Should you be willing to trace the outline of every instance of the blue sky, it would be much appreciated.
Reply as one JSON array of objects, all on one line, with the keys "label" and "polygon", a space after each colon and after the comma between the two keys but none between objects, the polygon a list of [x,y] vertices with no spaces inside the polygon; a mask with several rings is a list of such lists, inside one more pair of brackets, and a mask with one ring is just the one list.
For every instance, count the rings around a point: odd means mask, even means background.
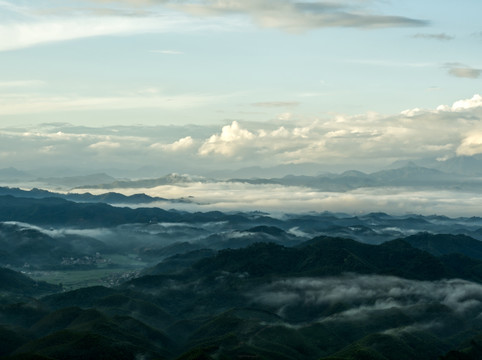
[{"label": "blue sky", "polygon": [[[158,158],[191,164],[216,163],[220,166],[273,165],[294,162],[341,162],[356,155],[368,163],[389,163],[398,159],[424,157],[445,158],[479,153],[479,123],[460,120],[479,117],[479,99],[473,96],[480,93],[482,74],[482,30],[479,17],[482,12],[482,2],[477,0],[435,1],[344,0],[340,1],[252,0],[110,0],[63,0],[15,1],[1,0],[0,6],[0,115],[3,143],[0,153],[4,165],[20,164],[28,168],[35,160],[32,151],[43,152],[45,161],[67,163],[69,154],[84,154],[83,162],[102,167],[105,162],[134,166],[142,158],[148,163]],[[454,115],[452,104],[464,99],[476,99],[461,113],[459,107]],[[407,109],[417,109],[418,127],[413,125],[413,111],[400,115]],[[96,149],[105,151],[92,160],[92,152]],[[433,125],[437,138],[429,138]],[[73,130],[79,140],[72,144]],[[435,110],[445,104],[445,112]]]}]

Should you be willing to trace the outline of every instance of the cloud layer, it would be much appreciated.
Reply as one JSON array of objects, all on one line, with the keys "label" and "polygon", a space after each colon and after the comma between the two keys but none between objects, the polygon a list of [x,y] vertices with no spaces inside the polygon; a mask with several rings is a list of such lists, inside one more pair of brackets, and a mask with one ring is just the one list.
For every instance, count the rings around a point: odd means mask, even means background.
[{"label": "cloud layer", "polygon": [[[153,188],[116,188],[107,190],[91,189],[76,190],[82,192],[87,191],[96,194],[100,194],[110,191],[131,195],[141,192],[149,195],[170,198],[189,198],[194,202],[189,204],[169,204],[169,207],[191,211],[208,211],[212,210],[235,211],[263,211],[275,214],[290,212],[297,213],[328,211],[355,214],[383,211],[394,215],[417,214],[429,215],[440,214],[456,217],[461,216],[471,216],[482,213],[482,195],[477,192],[449,190],[415,190],[411,188],[390,187],[384,188],[363,188],[351,191],[341,192],[332,192],[320,191],[304,187],[284,187],[280,185],[255,185],[225,182],[205,183],[195,181],[191,183],[161,186]],[[154,206],[165,207],[166,203],[152,203],[144,206]]]},{"label": "cloud layer", "polygon": [[227,158],[246,159],[255,156],[262,158],[269,158],[272,163],[288,163],[349,161],[356,159],[386,159],[391,162],[401,158],[435,157],[440,158],[461,155],[474,155],[482,152],[479,141],[482,127],[482,97],[475,94],[472,98],[458,101],[451,106],[439,106],[436,110],[409,109],[396,116],[385,116],[373,113],[355,116],[337,116],[331,119],[320,119],[310,122],[301,122],[291,121],[277,127],[266,125],[256,128],[246,128],[236,121],[222,128],[221,133],[213,135],[202,144],[197,153],[201,156],[218,156]]},{"label": "cloud layer", "polygon": [[[432,282],[409,280],[395,277],[375,275],[371,276],[354,274],[342,277],[328,278],[296,278],[278,281],[262,287],[248,295],[254,303],[266,305],[275,308],[281,316],[290,308],[328,308],[336,303],[335,312],[317,321],[339,321],[344,319],[352,321],[368,319],[376,311],[394,309],[401,310],[417,318],[417,307],[440,304],[448,308],[451,312],[465,316],[472,314],[480,320],[480,311],[482,307],[482,285],[462,280],[445,280]],[[428,316],[422,312],[418,315]],[[336,309],[342,310],[337,313]]]},{"label": "cloud layer", "polygon": [[[122,168],[137,167],[159,164],[159,169],[164,168],[164,174],[170,172],[194,172],[205,167],[205,172],[254,166],[270,167],[284,164],[319,163],[321,171],[328,169],[348,170],[353,168],[365,171],[390,165],[393,161],[424,158],[445,159],[457,156],[482,154],[482,97],[476,94],[471,98],[456,101],[451,105],[442,105],[433,110],[409,109],[399,114],[390,116],[373,113],[350,116],[336,115],[329,118],[300,119],[294,114],[274,122],[249,122],[233,121],[221,127],[213,126],[137,126],[94,128],[78,127],[67,124],[46,124],[28,128],[16,127],[0,129],[0,156],[7,166],[31,167],[39,161],[33,154],[43,151],[49,161],[58,164],[90,164],[92,169],[104,169],[118,166]],[[156,93],[145,97],[132,96],[100,101],[96,106],[102,108],[119,105],[122,110],[142,106],[177,108],[209,103],[214,98],[204,97],[179,97],[175,99],[165,98]],[[42,111],[44,105],[33,98],[23,102],[23,107],[12,105],[10,96],[4,98],[0,95],[1,112],[5,114],[12,112]],[[51,102],[47,107],[58,106],[59,110],[80,108],[94,99],[72,100],[57,99],[57,104]]]}]

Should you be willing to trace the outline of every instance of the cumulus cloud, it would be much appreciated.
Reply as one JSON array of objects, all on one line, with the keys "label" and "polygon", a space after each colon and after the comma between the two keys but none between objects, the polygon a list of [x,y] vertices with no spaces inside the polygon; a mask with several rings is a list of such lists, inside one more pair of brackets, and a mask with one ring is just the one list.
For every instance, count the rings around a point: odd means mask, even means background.
[{"label": "cumulus cloud", "polygon": [[185,150],[193,146],[194,142],[193,138],[191,136],[187,136],[187,137],[182,138],[170,144],[160,144],[158,143],[151,145],[151,148],[165,150],[163,151],[177,152],[175,151]]},{"label": "cumulus cloud", "polygon": [[470,156],[482,153],[482,132],[479,131],[474,133],[470,134],[462,140],[462,142],[456,151],[457,155],[466,156]]},{"label": "cumulus cloud", "polygon": [[231,125],[227,125],[222,128],[221,134],[217,135],[212,135],[199,149],[199,154],[203,156],[211,154],[219,154],[227,156],[233,156],[236,152],[236,148],[241,146],[248,141],[255,138],[255,135],[249,131],[240,127],[239,123],[237,121],[233,121]]},{"label": "cumulus cloud", "polygon": [[[88,157],[96,147],[113,143],[116,148],[110,147],[109,155],[103,153],[104,166],[110,167],[114,164],[134,164],[138,167],[162,162],[166,172],[190,172],[205,168],[205,172],[254,166],[271,167],[284,164],[303,163],[318,163],[320,171],[336,169],[335,171],[354,169],[366,170],[388,165],[395,161],[422,158],[445,159],[456,156],[477,154],[481,152],[480,139],[482,132],[482,96],[477,94],[469,98],[456,101],[450,105],[442,105],[434,109],[411,109],[390,116],[372,113],[347,116],[339,115],[315,119],[298,119],[296,115],[283,122],[251,122],[233,121],[220,128],[213,125],[206,126],[124,127],[89,128],[53,124],[37,127],[0,129],[1,153],[16,153],[8,166],[18,163],[29,164],[38,163],[31,156],[39,149],[54,146],[49,156],[57,153],[59,163],[72,162],[68,160],[69,156],[82,163],[93,163]],[[189,97],[181,97],[172,103],[155,92],[144,96],[127,95],[107,104],[102,101],[97,106],[101,108],[109,107],[124,109],[143,105],[180,107],[185,103],[192,106],[194,101],[188,101]],[[19,99],[14,111],[33,111],[31,101],[36,104],[36,99]],[[85,102],[75,101],[60,105],[53,100],[48,106],[56,106],[60,109],[84,108]],[[198,105],[210,103],[214,98],[197,98]],[[0,107],[0,113],[10,114],[9,107]],[[38,112],[45,105],[35,105]]]},{"label": "cumulus cloud", "polygon": [[[450,105],[442,105],[434,109],[415,108],[402,111],[399,115],[389,116],[373,113],[348,116],[339,115],[330,119],[319,119],[303,124],[295,120],[288,121],[279,128],[272,124],[248,124],[248,126],[236,121],[222,128],[221,134],[214,134],[204,141],[197,154],[204,157],[213,155],[241,160],[257,157],[259,161],[268,157],[271,163],[336,162],[360,159],[386,160],[388,164],[399,158],[413,158],[428,157],[440,158],[458,154],[454,150],[463,142],[467,134],[480,129],[482,117],[482,97],[477,94],[470,98],[457,101]],[[437,136],[426,137],[427,132]]]},{"label": "cumulus cloud", "polygon": [[291,151],[298,146],[305,146],[309,143],[311,144],[307,146],[315,146],[310,140],[311,136],[310,131],[316,127],[316,122],[307,126],[294,126],[289,129],[284,126],[268,130],[262,128],[255,131],[250,131],[241,127],[237,121],[233,121],[231,125],[227,125],[222,128],[221,134],[217,134],[213,135],[203,143],[199,150],[199,155],[206,156],[213,154],[228,157],[237,157],[239,160],[254,155],[267,156],[271,155],[277,157],[286,155]]},{"label": "cumulus cloud", "polygon": [[[130,161],[142,165],[159,162],[163,153],[171,153],[170,157],[161,159],[172,163],[184,163],[188,167],[171,171],[189,172],[188,168],[208,165],[212,168],[237,168],[254,165],[271,167],[281,164],[314,162],[347,170],[351,168],[363,169],[373,163],[382,166],[401,159],[434,158],[447,158],[459,155],[473,155],[481,152],[479,139],[482,132],[482,96],[477,94],[469,98],[456,101],[450,105],[442,105],[434,109],[413,108],[391,116],[372,113],[349,116],[341,115],[310,120],[298,120],[295,114],[281,124],[274,121],[261,123],[233,121],[219,129],[215,126],[147,127],[125,127],[85,128],[51,124],[47,126],[11,129],[0,129],[2,141],[2,152],[16,152],[17,156],[12,158],[12,165],[37,149],[54,145],[57,152],[64,152],[65,156],[82,157],[85,149],[95,149],[97,143],[104,144],[112,143],[117,144],[117,152],[111,152],[112,156],[118,155],[118,161]],[[41,98],[18,96],[13,99],[0,96],[0,115],[52,111],[67,111],[80,110],[93,107],[97,109],[125,109],[150,106],[157,108],[177,108],[187,106],[202,106],[219,101],[218,97],[202,96],[196,97],[182,96],[175,98],[164,97],[155,89],[148,89],[139,94],[128,94],[122,97],[93,99],[77,98]]]},{"label": "cumulus cloud", "polygon": [[454,111],[467,110],[482,107],[482,96],[478,94],[475,94],[472,98],[468,99],[459,100],[453,103],[451,109]]}]

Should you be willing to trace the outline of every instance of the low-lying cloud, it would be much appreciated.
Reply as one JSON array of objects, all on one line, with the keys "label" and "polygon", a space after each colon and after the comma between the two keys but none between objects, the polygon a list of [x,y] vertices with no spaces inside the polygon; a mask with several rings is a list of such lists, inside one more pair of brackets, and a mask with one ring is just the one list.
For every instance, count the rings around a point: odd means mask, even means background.
[{"label": "low-lying cloud", "polygon": [[131,195],[142,192],[152,196],[158,196],[168,198],[186,198],[191,195],[192,203],[160,203],[142,204],[142,206],[152,206],[174,208],[182,210],[197,211],[219,210],[230,211],[264,211],[276,214],[289,212],[294,213],[303,213],[311,211],[328,211],[355,214],[383,211],[391,214],[402,215],[412,213],[427,215],[442,214],[449,216],[471,216],[482,213],[482,196],[479,192],[440,190],[423,190],[411,188],[395,187],[361,188],[355,190],[343,192],[327,192],[304,187],[273,185],[259,185],[225,182],[194,182],[175,185],[168,185],[151,188],[137,188],[131,189],[121,188],[105,190],[95,189],[84,189],[76,191],[87,191],[96,194],[112,191]]},{"label": "low-lying cloud", "polygon": [[441,304],[457,314],[465,315],[470,313],[478,316],[482,308],[482,285],[463,280],[454,279],[437,281],[418,281],[389,276],[349,274],[341,277],[315,278],[295,278],[277,281],[271,284],[262,286],[246,296],[254,303],[264,305],[276,309],[281,315],[288,307],[316,307],[325,308],[335,304],[342,305],[338,307],[341,311],[336,311],[318,321],[331,321],[346,318],[352,319],[370,316],[372,312],[379,310],[398,309],[415,312],[414,307],[425,305]]}]

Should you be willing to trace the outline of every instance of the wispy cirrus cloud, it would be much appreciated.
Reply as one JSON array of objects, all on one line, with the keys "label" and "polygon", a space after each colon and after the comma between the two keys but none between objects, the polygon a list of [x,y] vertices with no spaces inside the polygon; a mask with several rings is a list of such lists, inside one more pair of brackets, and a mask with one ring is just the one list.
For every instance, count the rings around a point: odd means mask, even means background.
[{"label": "wispy cirrus cloud", "polygon": [[175,8],[198,15],[210,16],[231,15],[246,15],[260,26],[268,28],[278,28],[288,31],[295,32],[318,28],[337,27],[372,28],[402,27],[411,26],[426,26],[428,21],[400,16],[377,14],[366,7],[360,8],[361,4],[348,1],[331,2],[325,1],[318,1],[308,2],[285,0],[225,0],[211,1],[207,0],[199,2],[190,1],[178,2],[171,2]]},{"label": "wispy cirrus cloud", "polygon": [[262,27],[269,28],[276,28],[291,32],[298,32],[318,28],[341,27],[363,28],[367,29],[376,28],[426,26],[428,21],[393,15],[378,14],[368,7],[348,1],[333,2],[323,1],[306,2],[287,0],[210,0],[198,1],[146,0],[142,1],[118,0],[109,1],[101,0],[84,0],[85,7],[54,6],[44,7],[34,4],[18,6],[8,1],[0,1],[0,7],[14,15],[0,26],[0,51],[8,51],[47,43],[72,40],[82,38],[123,34],[149,33],[173,31],[185,32],[189,28],[210,27],[213,22],[221,26],[213,26],[218,30],[240,25],[235,20],[223,21],[234,15],[249,20]]},{"label": "wispy cirrus cloud", "polygon": [[442,41],[449,41],[455,39],[455,37],[447,34],[445,33],[435,33],[437,34],[429,33],[418,33],[414,35],[413,34],[412,38],[421,39],[435,40]]},{"label": "wispy cirrus cloud", "polygon": [[404,62],[387,60],[371,59],[351,59],[345,61],[348,63],[352,63],[361,64],[379,67],[379,66],[388,67],[399,67],[418,68],[435,66],[435,63],[425,62]]},{"label": "wispy cirrus cloud", "polygon": [[88,1],[72,4],[44,6],[34,2],[19,6],[7,1],[0,1],[0,9],[9,14],[0,26],[0,51],[10,51],[50,43],[104,36],[175,32],[181,33],[203,29],[229,29],[229,25],[221,19],[214,19],[208,23],[199,19],[170,8],[156,6],[147,10],[138,5],[147,5],[151,2],[126,2],[130,7],[113,6],[119,2],[113,0],[111,7],[99,6],[91,6],[93,2]]},{"label": "wispy cirrus cloud", "polygon": [[105,18],[103,17],[86,17],[78,19],[53,18],[44,20],[25,21],[0,25],[0,51],[6,51],[13,50],[50,43],[93,37],[126,34],[135,34],[153,32],[161,32],[170,31],[174,28],[180,28],[182,23],[186,24],[182,19],[174,17],[161,19],[157,18],[111,17]]},{"label": "wispy cirrus cloud", "polygon": [[2,89],[6,89],[10,90],[13,88],[27,88],[43,86],[46,84],[44,81],[36,80],[15,80],[11,81],[0,81],[0,90]]},{"label": "wispy cirrus cloud", "polygon": [[154,91],[149,91],[145,89],[136,94],[130,94],[114,96],[95,97],[71,95],[72,96],[59,96],[57,95],[49,96],[34,94],[14,94],[0,95],[0,115],[7,115],[30,114],[51,112],[82,111],[109,109],[119,110],[124,109],[137,109],[141,108],[148,109],[175,109],[195,107],[215,103],[218,96],[212,95],[187,95],[167,96]]}]

